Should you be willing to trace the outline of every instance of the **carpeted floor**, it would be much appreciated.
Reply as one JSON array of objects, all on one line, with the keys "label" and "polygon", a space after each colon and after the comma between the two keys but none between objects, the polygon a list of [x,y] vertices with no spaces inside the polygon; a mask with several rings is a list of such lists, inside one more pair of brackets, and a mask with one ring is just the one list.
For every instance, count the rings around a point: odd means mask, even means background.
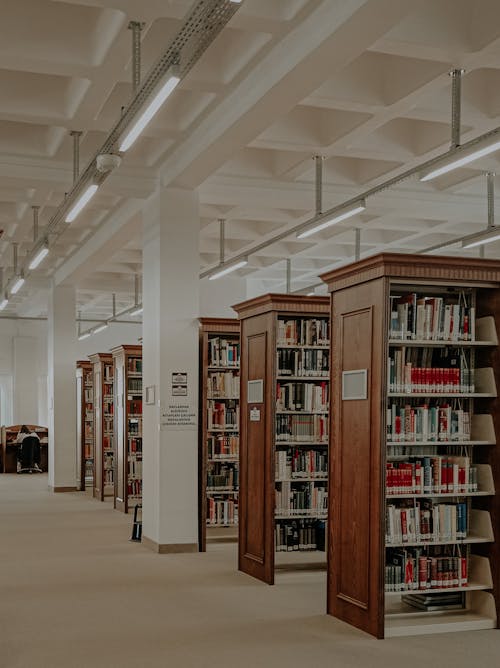
[{"label": "carpeted floor", "polygon": [[378,641],[325,615],[325,573],[280,574],[274,588],[262,584],[236,571],[236,546],[224,544],[211,547],[206,554],[182,555],[157,555],[130,541],[131,518],[112,510],[111,503],[99,503],[82,494],[49,494],[46,476],[0,475],[0,668],[230,668],[316,668],[323,666],[330,668],[471,668],[486,668],[500,666],[500,632],[486,631]]}]

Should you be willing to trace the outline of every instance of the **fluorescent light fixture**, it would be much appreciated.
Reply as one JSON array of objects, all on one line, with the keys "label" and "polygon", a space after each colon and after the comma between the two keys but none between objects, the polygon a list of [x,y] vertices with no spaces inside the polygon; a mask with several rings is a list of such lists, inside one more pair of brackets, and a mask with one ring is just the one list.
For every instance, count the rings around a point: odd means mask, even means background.
[{"label": "fluorescent light fixture", "polygon": [[29,264],[29,269],[32,270],[36,269],[40,265],[44,258],[49,254],[49,248],[46,242],[37,252],[34,256]]},{"label": "fluorescent light fixture", "polygon": [[169,96],[180,82],[180,77],[172,74],[171,70],[167,77],[159,86],[153,98],[143,110],[135,121],[132,126],[120,140],[119,151],[123,152],[129,149],[152,119]]},{"label": "fluorescent light fixture", "polygon": [[137,316],[143,313],[143,306],[139,307],[130,313],[131,316]]},{"label": "fluorescent light fixture", "polygon": [[105,330],[108,326],[108,323],[103,323],[95,328],[93,331],[94,334],[98,333]]},{"label": "fluorescent light fixture", "polygon": [[229,1],[235,4],[239,4],[243,1],[241,0],[231,0]]},{"label": "fluorescent light fixture", "polygon": [[78,338],[79,341],[85,340],[85,339],[90,337],[91,333],[90,330],[79,335]]},{"label": "fluorescent light fixture", "polygon": [[466,165],[480,158],[490,154],[500,149],[500,139],[495,135],[495,139],[486,144],[483,142],[472,147],[463,149],[459,147],[449,156],[435,166],[421,173],[420,177],[420,181],[428,181]]},{"label": "fluorescent light fixture", "polygon": [[233,264],[223,268],[215,272],[209,276],[209,280],[214,280],[233,272],[247,265],[249,260],[244,259]]},{"label": "fluorescent light fixture", "polygon": [[22,275],[18,275],[20,276],[17,276],[15,281],[10,291],[12,295],[13,294],[16,294],[21,288],[24,285],[25,281],[24,277]]},{"label": "fluorescent light fixture", "polygon": [[92,198],[95,194],[99,186],[95,184],[90,184],[87,188],[77,200],[73,206],[66,215],[65,222],[69,223],[73,222],[78,215],[87,204]]},{"label": "fluorescent light fixture", "polygon": [[311,291],[307,293],[306,296],[315,296],[315,292],[313,291]]},{"label": "fluorescent light fixture", "polygon": [[477,247],[483,245],[496,241],[500,239],[500,227],[495,225],[492,229],[487,230],[483,233],[477,235],[473,238],[468,241],[464,239],[462,247],[466,249]]},{"label": "fluorescent light fixture", "polygon": [[7,297],[4,297],[0,303],[0,311],[5,309],[8,304],[8,300],[9,301]]},{"label": "fluorescent light fixture", "polygon": [[366,206],[364,200],[360,200],[354,204],[341,210],[337,213],[330,217],[325,217],[312,227],[297,234],[297,238],[302,239],[310,236],[326,228],[349,218],[365,210]]}]

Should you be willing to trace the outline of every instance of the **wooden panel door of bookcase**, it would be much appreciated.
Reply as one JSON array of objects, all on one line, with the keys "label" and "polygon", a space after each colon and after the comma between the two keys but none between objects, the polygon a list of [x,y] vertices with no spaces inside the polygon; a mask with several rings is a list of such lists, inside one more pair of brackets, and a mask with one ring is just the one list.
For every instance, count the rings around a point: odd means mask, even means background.
[{"label": "wooden panel door of bookcase", "polygon": [[85,469],[84,454],[85,450],[84,435],[85,430],[84,417],[84,371],[80,366],[76,371],[76,391],[77,413],[77,445],[76,468],[76,482],[78,491],[85,491]]},{"label": "wooden panel door of bookcase", "polygon": [[[244,572],[269,584],[274,584],[274,471],[270,469],[273,461],[273,448],[270,436],[273,425],[269,424],[272,413],[273,377],[271,365],[274,359],[270,351],[269,333],[273,331],[275,321],[271,315],[263,315],[243,320],[241,324],[241,358],[240,453],[239,528],[239,569]],[[248,382],[252,380],[262,380],[264,402],[248,403]]]},{"label": "wooden panel door of bookcase", "polygon": [[125,401],[125,385],[126,381],[125,374],[125,353],[121,351],[118,353],[114,352],[114,404],[115,409],[114,414],[115,454],[115,481],[114,485],[115,489],[114,504],[115,509],[125,513],[128,513],[127,500],[127,468],[126,435],[125,424],[126,420]]},{"label": "wooden panel door of bookcase", "polygon": [[[378,637],[384,635],[383,585],[380,581],[384,552],[384,538],[381,519],[383,480],[381,449],[381,420],[382,404],[380,376],[383,368],[384,350],[382,339],[386,283],[383,278],[356,288],[338,291],[332,294],[332,393],[330,469],[329,473],[330,485],[329,561],[328,612],[333,615]],[[348,399],[342,391],[343,371],[364,370],[367,374],[367,391],[364,399]]]}]

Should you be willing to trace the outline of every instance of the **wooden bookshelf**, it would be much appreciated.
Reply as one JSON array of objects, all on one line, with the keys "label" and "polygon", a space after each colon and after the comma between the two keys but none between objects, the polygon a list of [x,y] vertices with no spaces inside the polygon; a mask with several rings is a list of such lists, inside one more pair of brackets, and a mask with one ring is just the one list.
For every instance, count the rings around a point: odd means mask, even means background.
[{"label": "wooden bookshelf", "polygon": [[[20,430],[23,425],[18,425],[6,426],[2,427],[2,473],[17,473],[17,453],[18,447],[16,440]],[[40,467],[44,472],[48,472],[48,428],[43,426],[27,424],[28,429],[37,433],[40,440],[41,452],[41,462]]]},{"label": "wooden bookshelf", "polygon": [[116,409],[115,414],[116,456],[115,508],[125,513],[136,505],[142,503],[142,345],[122,345],[112,349],[115,376],[114,401]]},{"label": "wooden bookshelf", "polygon": [[93,494],[95,498],[104,501],[104,497],[112,496],[114,490],[113,475],[115,451],[113,387],[114,383],[113,372],[113,360],[110,353],[97,353],[89,356],[93,369],[94,413],[94,477]]},{"label": "wooden bookshelf", "polygon": [[94,414],[93,391],[93,372],[92,363],[88,360],[77,361],[76,375],[77,385],[77,488],[82,491],[93,487],[94,473]]},{"label": "wooden bookshelf", "polygon": [[239,322],[235,319],[213,318],[200,318],[200,397],[199,480],[199,551],[206,551],[207,541],[237,541],[238,535],[239,413]]},{"label": "wooden bookshelf", "polygon": [[328,613],[377,637],[497,628],[500,598],[500,548],[493,527],[499,527],[500,452],[497,446],[500,418],[497,390],[500,378],[500,354],[497,337],[500,327],[500,262],[490,260],[382,253],[323,275],[331,293],[332,331],[331,459],[330,464]]},{"label": "wooden bookshelf", "polygon": [[327,471],[328,447],[328,415],[329,298],[268,294],[234,306],[241,323],[241,380],[239,542],[239,569],[270,584],[274,584],[275,568],[325,566],[324,545],[327,491]]}]

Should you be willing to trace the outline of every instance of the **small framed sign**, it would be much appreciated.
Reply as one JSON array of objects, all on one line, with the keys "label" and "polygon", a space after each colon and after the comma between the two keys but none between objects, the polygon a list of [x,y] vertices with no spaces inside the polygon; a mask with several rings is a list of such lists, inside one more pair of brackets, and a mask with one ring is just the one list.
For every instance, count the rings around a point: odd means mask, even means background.
[{"label": "small framed sign", "polygon": [[367,377],[368,369],[361,369],[357,370],[342,371],[342,400],[365,400],[368,398],[367,391]]}]

